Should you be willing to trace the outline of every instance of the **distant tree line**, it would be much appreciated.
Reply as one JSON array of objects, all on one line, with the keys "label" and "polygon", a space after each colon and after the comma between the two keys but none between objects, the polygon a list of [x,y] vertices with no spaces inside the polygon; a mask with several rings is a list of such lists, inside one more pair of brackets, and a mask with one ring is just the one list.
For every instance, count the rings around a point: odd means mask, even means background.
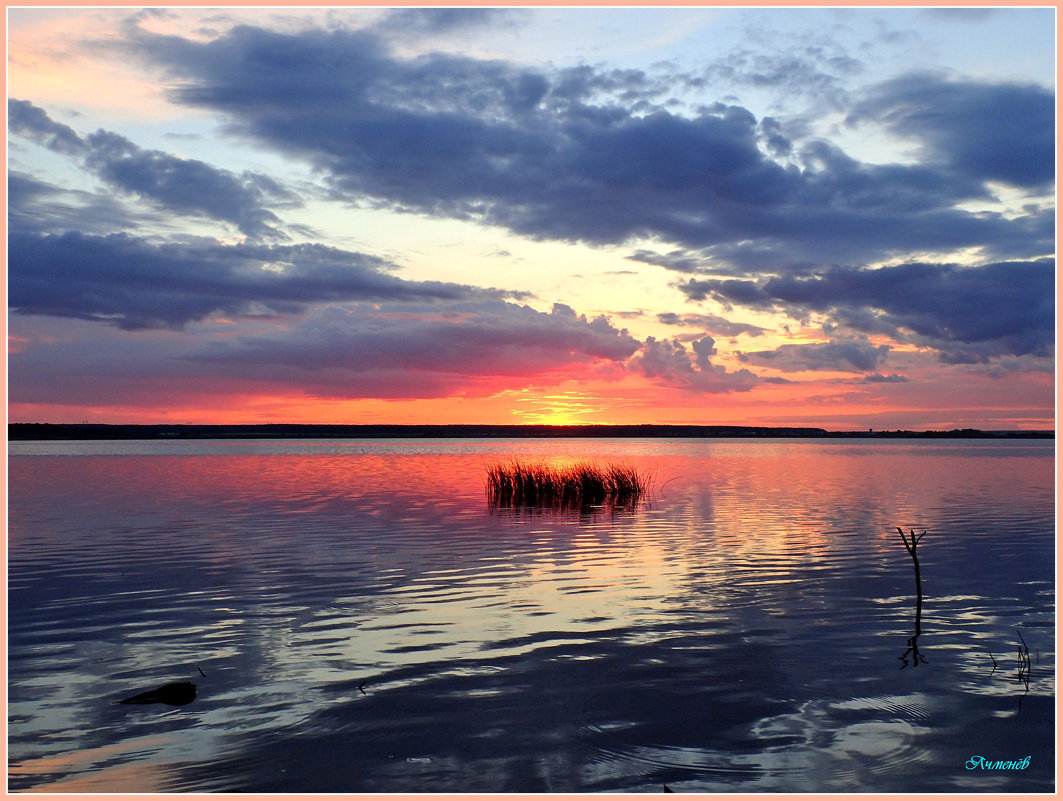
[{"label": "distant tree line", "polygon": [[769,438],[1050,438],[1054,438],[1054,431],[984,431],[976,429],[954,429],[946,431],[829,431],[823,428],[645,424],[625,425],[329,425],[277,424],[219,425],[169,425],[10,423],[8,429],[9,441],[45,440],[198,439],[254,438],[259,439],[324,438],[376,439],[381,438]]}]

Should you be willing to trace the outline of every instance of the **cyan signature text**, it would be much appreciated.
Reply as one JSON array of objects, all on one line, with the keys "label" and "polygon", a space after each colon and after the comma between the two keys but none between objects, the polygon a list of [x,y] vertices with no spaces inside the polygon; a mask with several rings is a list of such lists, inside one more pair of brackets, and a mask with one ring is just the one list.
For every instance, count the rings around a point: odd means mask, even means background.
[{"label": "cyan signature text", "polygon": [[1017,760],[989,760],[982,756],[976,755],[967,760],[966,765],[966,770],[1024,770],[1029,767],[1031,756],[1028,755],[1021,759]]}]

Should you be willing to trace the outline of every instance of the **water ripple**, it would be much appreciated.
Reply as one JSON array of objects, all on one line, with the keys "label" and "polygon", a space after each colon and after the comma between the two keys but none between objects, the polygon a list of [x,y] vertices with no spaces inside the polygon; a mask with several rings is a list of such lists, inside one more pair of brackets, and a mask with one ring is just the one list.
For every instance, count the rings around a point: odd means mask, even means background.
[{"label": "water ripple", "polygon": [[[153,776],[150,787],[188,791],[647,791],[666,783],[678,791],[825,792],[995,789],[941,768],[961,741],[1027,748],[1049,762],[1054,691],[1053,452],[1008,447],[984,459],[956,446],[806,444],[653,442],[528,444],[548,458],[607,455],[618,447],[658,471],[660,489],[643,508],[622,514],[490,509],[482,492],[482,465],[525,448],[524,443],[317,446],[288,443],[273,450],[227,444],[200,454],[150,455],[139,446],[121,454],[14,458],[10,464],[9,553],[9,742],[13,789],[47,789],[64,780],[117,789],[122,766]],[[199,683],[197,701],[179,710],[132,710],[112,704],[124,692],[183,679]],[[916,615],[911,561],[898,541],[897,525],[930,531],[920,547],[923,597],[919,642],[926,664],[901,665]],[[1031,670],[1016,675],[1016,628],[1031,647]],[[1052,776],[1018,777],[1028,791],[1050,788]]]}]

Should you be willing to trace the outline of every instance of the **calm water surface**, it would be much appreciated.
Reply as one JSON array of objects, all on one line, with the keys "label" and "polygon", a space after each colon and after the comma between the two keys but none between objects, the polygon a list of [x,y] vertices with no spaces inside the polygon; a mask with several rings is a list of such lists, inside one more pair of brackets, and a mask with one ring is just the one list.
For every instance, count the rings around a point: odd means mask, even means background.
[{"label": "calm water surface", "polygon": [[[11,443],[9,462],[9,789],[66,792],[656,792],[665,784],[677,792],[1046,792],[1054,789],[1054,443],[1041,441],[811,441],[693,440],[429,441]],[[569,511],[496,509],[487,504],[482,480],[486,465],[517,455],[561,464],[580,459],[624,462],[656,474],[652,497],[634,509]],[[124,696],[177,680],[197,682],[197,700],[180,707],[118,705]],[[910,648],[916,613],[913,566],[895,527],[929,531],[918,549],[924,595],[916,654]],[[1025,770],[967,769],[975,755],[992,761],[1031,758]],[[1018,661],[1019,630],[1029,649],[1029,669]]]}]

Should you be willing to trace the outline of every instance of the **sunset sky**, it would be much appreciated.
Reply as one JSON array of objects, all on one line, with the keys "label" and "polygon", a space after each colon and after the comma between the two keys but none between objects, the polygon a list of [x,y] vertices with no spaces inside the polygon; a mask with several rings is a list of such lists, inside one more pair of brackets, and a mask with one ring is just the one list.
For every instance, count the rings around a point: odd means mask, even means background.
[{"label": "sunset sky", "polygon": [[1055,9],[740,9],[471,8],[8,9],[8,368],[10,421],[149,423],[681,423],[820,426],[831,429],[1051,428],[1054,424]]}]

